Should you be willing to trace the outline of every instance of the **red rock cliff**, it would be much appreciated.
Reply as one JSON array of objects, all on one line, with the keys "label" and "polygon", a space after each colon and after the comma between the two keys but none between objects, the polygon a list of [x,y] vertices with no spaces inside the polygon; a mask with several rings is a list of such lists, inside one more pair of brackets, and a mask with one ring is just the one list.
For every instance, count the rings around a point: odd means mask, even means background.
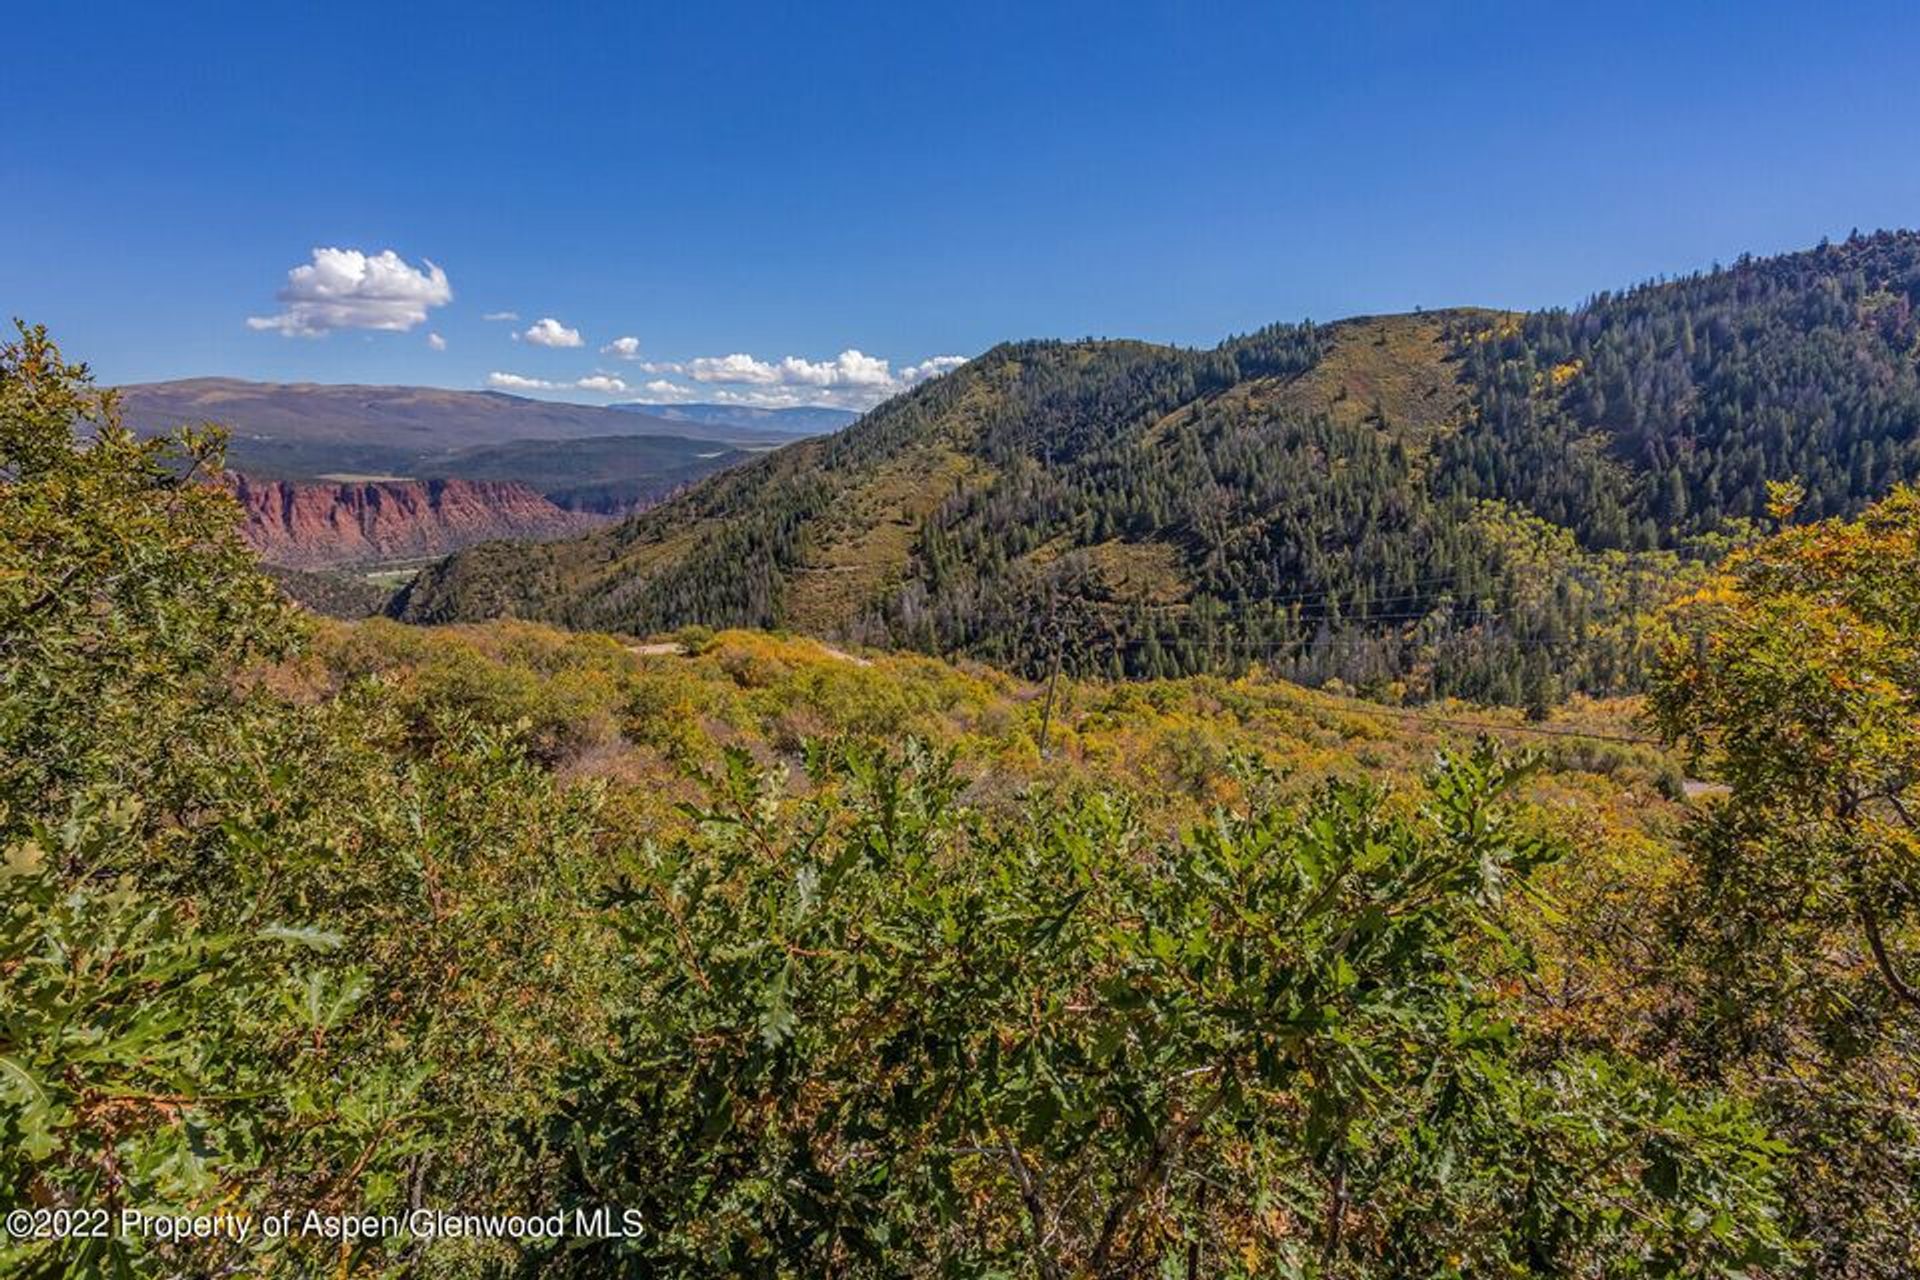
[{"label": "red rock cliff", "polygon": [[605,521],[600,517],[565,511],[523,483],[448,479],[311,484],[261,480],[230,473],[225,482],[245,512],[244,535],[268,563],[304,569],[441,554],[493,539],[546,539],[576,533]]}]

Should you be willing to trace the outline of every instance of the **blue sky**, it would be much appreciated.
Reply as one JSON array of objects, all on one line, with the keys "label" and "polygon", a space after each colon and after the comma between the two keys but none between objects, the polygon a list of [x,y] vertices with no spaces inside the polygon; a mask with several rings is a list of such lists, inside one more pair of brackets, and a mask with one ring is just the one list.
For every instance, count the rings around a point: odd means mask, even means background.
[{"label": "blue sky", "polygon": [[[200,375],[478,387],[499,373],[583,400],[668,396],[860,405],[951,358],[1018,336],[1131,336],[1202,345],[1267,322],[1457,304],[1570,305],[1591,291],[1877,227],[1920,225],[1913,68],[1920,65],[1920,10],[1904,5],[1783,6],[1749,5],[620,5],[32,5],[10,14],[0,60],[8,120],[0,135],[0,310],[45,323],[108,382]],[[319,249],[341,249],[314,278],[288,280]]]}]

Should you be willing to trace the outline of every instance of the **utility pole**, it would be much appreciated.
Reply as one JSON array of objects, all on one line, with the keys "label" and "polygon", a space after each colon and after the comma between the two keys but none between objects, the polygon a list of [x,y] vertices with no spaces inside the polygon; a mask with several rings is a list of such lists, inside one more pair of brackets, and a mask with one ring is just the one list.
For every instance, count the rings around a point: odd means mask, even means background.
[{"label": "utility pole", "polygon": [[1056,627],[1054,637],[1054,648],[1044,707],[1040,741],[1040,755],[1043,761],[1048,757],[1050,745],[1050,723],[1055,697],[1055,692],[1061,664],[1061,644],[1060,633]]},{"label": "utility pole", "polygon": [[1043,761],[1048,758],[1050,747],[1050,724],[1062,655],[1062,632],[1057,619],[1057,585],[1049,588],[1049,609],[1047,627],[1052,632],[1053,652],[1044,706],[1040,740],[1040,756]]},{"label": "utility pole", "polygon": [[[1050,749],[1050,725],[1061,661],[1062,635],[1057,616],[1058,584],[1056,580],[1049,583],[1049,605],[1047,627],[1052,633],[1053,653],[1044,706],[1040,740],[1040,756],[1043,761],[1048,758]],[[1052,442],[1050,436],[1042,441],[1044,458],[1043,473],[1051,477],[1052,459]]]}]

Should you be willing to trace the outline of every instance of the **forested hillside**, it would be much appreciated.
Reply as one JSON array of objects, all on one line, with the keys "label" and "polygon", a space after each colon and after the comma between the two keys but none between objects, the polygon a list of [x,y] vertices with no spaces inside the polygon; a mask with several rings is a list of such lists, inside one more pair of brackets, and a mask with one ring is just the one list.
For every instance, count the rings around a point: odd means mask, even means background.
[{"label": "forested hillside", "polygon": [[837,436],[784,449],[613,530],[545,547],[488,546],[429,571],[398,605],[403,617],[425,621],[507,614],[643,633],[688,624],[778,626],[1043,670],[1057,650],[1070,671],[1135,676],[1240,669],[1253,660],[1313,684],[1335,678],[1388,697],[1467,696],[1540,705],[1571,691],[1620,692],[1643,680],[1647,613],[1746,532],[1763,507],[1768,480],[1803,479],[1811,512],[1845,514],[1920,471],[1920,393],[1913,303],[1920,297],[1920,235],[1887,233],[1596,297],[1577,310],[1526,315],[1459,311],[1278,327],[1204,351],[1105,341],[1009,344],[880,408]]},{"label": "forested hillside", "polygon": [[1920,470],[1920,234],[1883,233],[1772,260],[1743,259],[1732,268],[1595,298],[1574,312],[1540,312],[1462,335],[1456,343],[1477,403],[1472,428],[1453,436],[1442,451],[1442,474],[1466,492],[1511,501],[1576,532],[1585,546],[1643,548],[1680,545],[1686,538],[1765,511],[1768,481],[1798,479],[1806,488],[1805,511],[1819,515],[1851,514]]},{"label": "forested hillside", "polygon": [[[0,1195],[19,1208],[0,1244],[0,1273],[34,1276],[781,1277],[1657,1277],[1894,1280],[1920,1269],[1920,905],[1912,890],[1920,768],[1920,493],[1903,488],[1852,522],[1802,523],[1791,491],[1775,490],[1765,537],[1659,622],[1651,728],[1627,705],[1577,700],[1535,724],[1513,709],[1390,708],[1255,675],[1046,685],[982,665],[695,627],[653,644],[520,622],[441,628],[321,623],[285,606],[240,538],[231,496],[178,476],[220,466],[217,436],[138,440],[39,331],[0,351]],[[153,1215],[355,1215],[358,1235],[73,1230],[130,1210]],[[413,1214],[541,1214],[632,1210],[641,1226],[484,1238],[420,1228]],[[1138,393],[1185,395],[1182,379],[1141,372],[1124,349],[1111,371]],[[1255,347],[1291,361],[1321,339],[1302,331]],[[1683,767],[1723,793],[1689,800]]]}]

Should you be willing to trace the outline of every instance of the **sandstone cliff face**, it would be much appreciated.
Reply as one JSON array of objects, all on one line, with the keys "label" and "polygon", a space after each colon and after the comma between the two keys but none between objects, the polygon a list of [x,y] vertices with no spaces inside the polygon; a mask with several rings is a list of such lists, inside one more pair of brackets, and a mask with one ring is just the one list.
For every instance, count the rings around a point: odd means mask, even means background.
[{"label": "sandstone cliff face", "polygon": [[575,534],[607,522],[605,517],[565,511],[528,486],[513,482],[447,479],[315,484],[260,480],[233,473],[225,482],[245,513],[243,534],[269,564],[304,569],[439,555],[494,539],[538,540]]}]

